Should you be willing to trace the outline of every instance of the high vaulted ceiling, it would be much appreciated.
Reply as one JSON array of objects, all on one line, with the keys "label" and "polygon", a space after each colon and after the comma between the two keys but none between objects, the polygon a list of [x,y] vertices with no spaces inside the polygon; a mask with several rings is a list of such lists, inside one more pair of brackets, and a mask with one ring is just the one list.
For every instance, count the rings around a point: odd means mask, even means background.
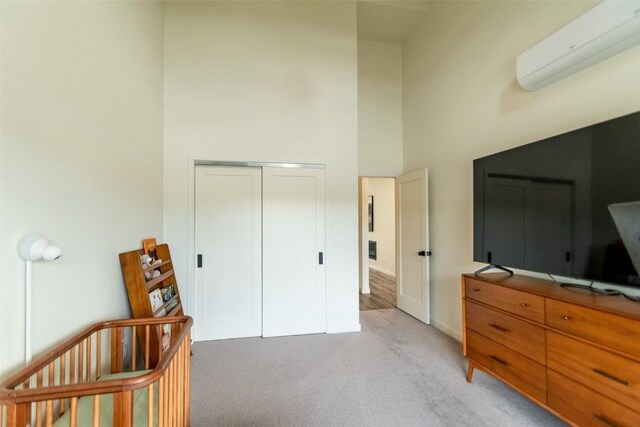
[{"label": "high vaulted ceiling", "polygon": [[387,1],[361,0],[357,2],[357,13],[358,35],[359,39],[393,43],[404,43],[408,38],[411,33],[424,19],[430,8],[429,1]]}]

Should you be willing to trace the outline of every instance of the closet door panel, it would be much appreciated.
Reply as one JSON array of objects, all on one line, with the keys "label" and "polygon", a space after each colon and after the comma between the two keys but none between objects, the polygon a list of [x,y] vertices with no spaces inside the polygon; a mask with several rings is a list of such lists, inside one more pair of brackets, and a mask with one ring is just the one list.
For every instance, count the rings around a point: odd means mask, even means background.
[{"label": "closet door panel", "polygon": [[326,332],[326,292],[324,262],[327,258],[324,254],[325,234],[325,190],[323,169],[299,168],[265,168],[263,170],[263,336],[277,336]]},{"label": "closet door panel", "polygon": [[[262,188],[260,168],[212,166],[197,166],[196,171],[195,244],[196,254],[195,321],[194,339],[198,341],[205,340],[258,336],[262,335],[262,255],[261,251],[262,217]],[[198,255],[201,259],[201,266],[198,266]]]}]

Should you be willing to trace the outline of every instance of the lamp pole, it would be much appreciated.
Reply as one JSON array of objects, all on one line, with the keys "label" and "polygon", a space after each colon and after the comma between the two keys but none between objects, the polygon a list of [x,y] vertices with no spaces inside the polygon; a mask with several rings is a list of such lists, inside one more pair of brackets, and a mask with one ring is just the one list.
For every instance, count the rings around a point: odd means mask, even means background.
[{"label": "lamp pole", "polygon": [[32,331],[31,332],[32,326],[32,261],[27,260],[25,261],[26,267],[25,274],[26,278],[25,291],[25,365],[31,361],[32,357],[31,337]]}]

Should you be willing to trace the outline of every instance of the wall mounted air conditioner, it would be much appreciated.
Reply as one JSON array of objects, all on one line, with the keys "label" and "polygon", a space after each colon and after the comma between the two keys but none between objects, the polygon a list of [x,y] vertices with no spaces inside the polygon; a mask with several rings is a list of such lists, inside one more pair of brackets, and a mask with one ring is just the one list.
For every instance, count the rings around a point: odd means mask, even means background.
[{"label": "wall mounted air conditioner", "polygon": [[604,1],[522,53],[516,58],[516,73],[518,82],[525,90],[536,91],[568,76],[640,43],[640,0],[612,1]]}]

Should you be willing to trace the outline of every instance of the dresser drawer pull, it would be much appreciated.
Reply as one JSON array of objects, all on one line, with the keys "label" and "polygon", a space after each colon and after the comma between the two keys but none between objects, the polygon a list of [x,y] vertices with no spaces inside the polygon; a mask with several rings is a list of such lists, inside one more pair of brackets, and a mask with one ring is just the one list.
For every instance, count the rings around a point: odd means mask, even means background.
[{"label": "dresser drawer pull", "polygon": [[490,323],[489,326],[495,329],[505,333],[509,330],[501,326],[497,325],[493,323]]},{"label": "dresser drawer pull", "polygon": [[494,355],[490,355],[491,358],[497,362],[503,365],[504,366],[508,366],[508,363],[500,358]]},{"label": "dresser drawer pull", "polygon": [[562,319],[566,321],[570,320],[571,318],[569,316],[565,315],[561,317],[563,318]]},{"label": "dresser drawer pull", "polygon": [[521,305],[520,303],[521,307],[525,308],[529,306],[527,303],[521,303]]},{"label": "dresser drawer pull", "polygon": [[594,368],[593,371],[598,374],[602,376],[612,380],[626,386],[630,386],[630,383],[626,381],[616,377],[606,372],[599,369]]},{"label": "dresser drawer pull", "polygon": [[481,290],[478,288],[473,288],[472,291],[474,292],[478,292]]},{"label": "dresser drawer pull", "polygon": [[594,414],[594,417],[602,423],[607,426],[612,427],[620,427],[619,424],[616,423],[612,421],[606,417],[602,415],[598,414]]}]

